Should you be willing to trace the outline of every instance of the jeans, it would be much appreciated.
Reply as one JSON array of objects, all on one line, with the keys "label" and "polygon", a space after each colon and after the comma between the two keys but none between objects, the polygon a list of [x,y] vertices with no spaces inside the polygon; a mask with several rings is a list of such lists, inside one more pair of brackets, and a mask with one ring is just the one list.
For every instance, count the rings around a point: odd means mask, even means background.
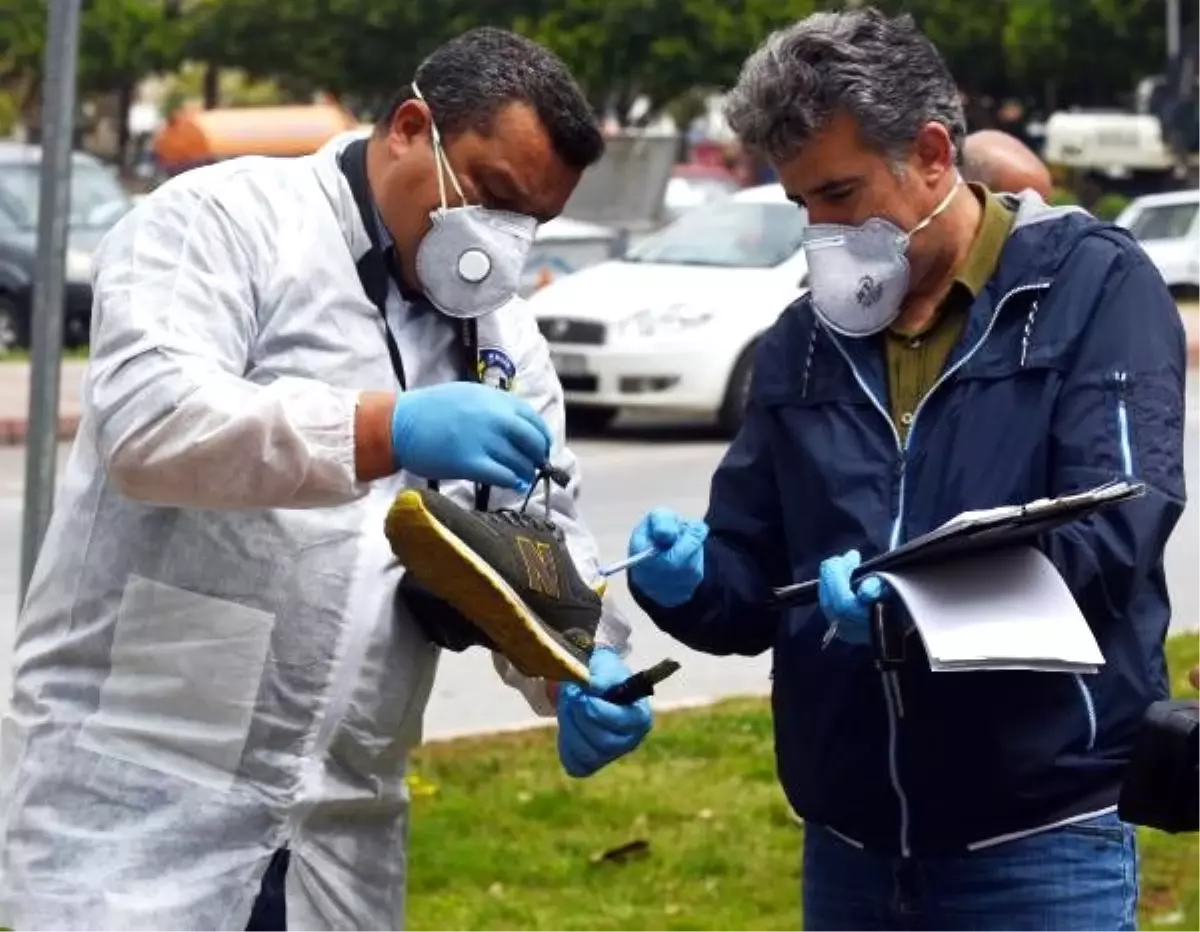
[{"label": "jeans", "polygon": [[1113,813],[957,856],[907,859],[868,853],[820,826],[806,825],[804,847],[803,910],[805,930],[1135,930],[1138,885],[1135,831]]},{"label": "jeans", "polygon": [[285,882],[290,856],[287,849],[279,849],[274,854],[264,875],[246,927],[247,932],[286,932]]}]

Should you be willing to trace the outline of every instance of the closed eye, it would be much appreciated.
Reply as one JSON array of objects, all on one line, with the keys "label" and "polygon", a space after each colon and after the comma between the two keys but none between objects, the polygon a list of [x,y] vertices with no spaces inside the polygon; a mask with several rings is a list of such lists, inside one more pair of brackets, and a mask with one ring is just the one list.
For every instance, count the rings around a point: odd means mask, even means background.
[{"label": "closed eye", "polygon": [[823,192],[821,199],[828,203],[838,204],[846,202],[854,193],[854,188],[843,188],[830,191]]}]

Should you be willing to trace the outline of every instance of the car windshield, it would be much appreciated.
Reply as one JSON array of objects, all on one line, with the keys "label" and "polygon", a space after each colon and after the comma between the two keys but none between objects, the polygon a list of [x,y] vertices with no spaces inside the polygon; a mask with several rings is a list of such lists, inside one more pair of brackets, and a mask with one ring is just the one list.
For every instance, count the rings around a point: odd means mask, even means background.
[{"label": "car windshield", "polygon": [[625,259],[631,262],[721,267],[760,268],[774,267],[792,256],[800,249],[802,233],[807,221],[805,212],[790,204],[723,200],[691,209],[677,220],[638,243],[627,252]]},{"label": "car windshield", "polygon": [[1178,239],[1187,235],[1195,220],[1200,205],[1193,203],[1144,208],[1131,223],[1130,231],[1138,240],[1145,241]]},{"label": "car windshield", "polygon": [[[129,198],[116,179],[101,166],[76,163],[73,167],[70,197],[70,226],[75,228],[88,227],[106,227],[115,221],[129,206]],[[0,226],[12,226],[27,230],[36,228],[38,217],[40,177],[40,166],[36,164],[0,164],[0,209],[8,223],[0,222]]]}]

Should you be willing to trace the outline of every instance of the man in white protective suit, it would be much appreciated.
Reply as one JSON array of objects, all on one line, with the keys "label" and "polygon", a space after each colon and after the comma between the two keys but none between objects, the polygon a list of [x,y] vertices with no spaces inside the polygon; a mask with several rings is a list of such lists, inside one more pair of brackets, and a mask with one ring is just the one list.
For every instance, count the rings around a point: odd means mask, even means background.
[{"label": "man in white protective suit", "polygon": [[[239,159],[191,171],[158,188],[115,227],[98,252],[91,357],[83,392],[83,417],[22,614],[15,649],[14,694],[0,749],[0,924],[21,929],[388,929],[402,926],[406,859],[406,759],[419,737],[439,653],[396,592],[402,573],[384,535],[384,516],[401,489],[432,484],[465,508],[516,508],[549,460],[571,481],[533,494],[563,531],[579,576],[596,581],[596,544],[577,518],[578,470],[564,443],[563,395],[534,318],[513,294],[537,223],[555,217],[604,146],[589,107],[563,64],[540,46],[510,33],[485,28],[463,34],[427,59],[371,135],[349,134],[302,159]],[[593,690],[526,678],[497,654],[496,669],[545,716],[556,714],[567,771],[582,777],[636,747],[651,726],[649,706],[605,703]],[[623,670],[628,627],[605,600],[593,655]],[[503,372],[506,391],[470,378],[484,363]]]}]

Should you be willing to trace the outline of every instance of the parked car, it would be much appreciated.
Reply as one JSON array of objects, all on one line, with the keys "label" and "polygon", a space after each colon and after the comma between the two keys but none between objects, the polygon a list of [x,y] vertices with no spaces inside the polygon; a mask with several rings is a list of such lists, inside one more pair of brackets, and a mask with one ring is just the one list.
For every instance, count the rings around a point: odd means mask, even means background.
[{"label": "parked car", "polygon": [[1116,219],[1116,223],[1130,230],[1159,270],[1176,299],[1194,301],[1200,297],[1200,192],[1195,188],[1173,192],[1143,196],[1132,201]]},{"label": "parked car", "polygon": [[777,184],[745,189],[725,199],[697,207],[631,247],[620,259],[605,262],[557,280],[529,298],[563,384],[573,422],[587,429],[603,429],[623,407],[711,415],[728,432],[739,426],[748,394],[754,343],[804,288],[808,269],[800,243],[807,218]]},{"label": "parked car", "polygon": [[722,167],[691,163],[674,166],[664,194],[663,214],[668,221],[676,219],[686,211],[728,197],[740,189],[732,173]]},{"label": "parked car", "polygon": [[[0,356],[12,349],[30,346],[33,287],[36,271],[41,155],[40,147],[20,143],[0,142]],[[90,155],[76,152],[73,157],[68,226],[64,343],[69,346],[85,345],[88,339],[92,298],[91,284],[92,254],[104,234],[132,205],[113,171]]]},{"label": "parked car", "polygon": [[625,236],[618,228],[580,221],[561,216],[539,225],[520,280],[519,293],[524,298],[557,279],[611,258],[620,252]]}]

